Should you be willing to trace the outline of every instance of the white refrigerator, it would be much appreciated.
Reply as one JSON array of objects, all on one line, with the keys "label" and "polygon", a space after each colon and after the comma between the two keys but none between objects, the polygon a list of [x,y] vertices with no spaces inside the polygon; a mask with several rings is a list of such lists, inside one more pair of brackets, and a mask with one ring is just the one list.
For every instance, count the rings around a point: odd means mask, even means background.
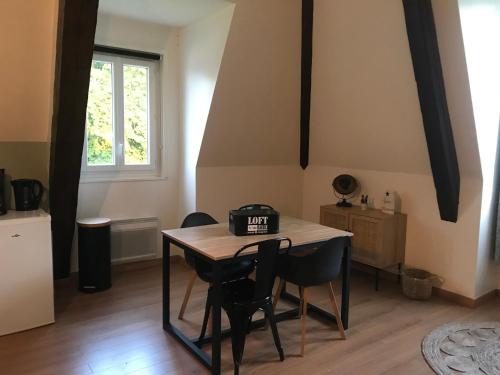
[{"label": "white refrigerator", "polygon": [[9,211],[6,215],[0,216],[0,336],[33,328],[54,322],[54,306],[52,260],[52,244],[51,237],[50,216],[41,209],[36,211]]}]

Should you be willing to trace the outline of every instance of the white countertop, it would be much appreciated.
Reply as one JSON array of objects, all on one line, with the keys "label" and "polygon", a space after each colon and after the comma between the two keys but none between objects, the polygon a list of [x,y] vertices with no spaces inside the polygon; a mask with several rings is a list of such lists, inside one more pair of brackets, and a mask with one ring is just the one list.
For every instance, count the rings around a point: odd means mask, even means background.
[{"label": "white countertop", "polygon": [[43,210],[39,209],[40,210],[28,211],[17,211],[11,210],[5,215],[0,215],[0,226],[6,225],[10,225],[26,223],[35,222],[43,222],[50,221],[50,215]]}]

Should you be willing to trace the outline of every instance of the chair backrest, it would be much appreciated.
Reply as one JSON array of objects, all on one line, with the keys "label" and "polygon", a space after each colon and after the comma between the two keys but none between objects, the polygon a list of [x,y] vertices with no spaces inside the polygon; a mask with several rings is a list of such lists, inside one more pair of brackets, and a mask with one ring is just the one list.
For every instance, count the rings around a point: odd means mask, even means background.
[{"label": "chair backrest", "polygon": [[[337,278],[341,272],[342,262],[345,247],[350,245],[350,237],[337,237],[329,240],[312,253],[302,257],[293,257],[295,269],[287,271],[296,275],[294,278],[304,281],[305,286],[311,286],[324,284]],[[286,263],[286,257],[282,260]]]},{"label": "chair backrest", "polygon": [[184,228],[202,226],[214,224],[218,224],[217,219],[216,221],[213,217],[206,213],[202,212],[195,212],[186,216],[183,221],[180,228]]},{"label": "chair backrest", "polygon": [[234,257],[235,259],[243,253],[243,251],[249,248],[257,246],[258,248],[257,256],[255,260],[256,266],[256,283],[253,300],[258,300],[266,298],[271,296],[277,269],[279,253],[282,241],[288,242],[288,250],[291,246],[291,240],[288,238],[277,238],[253,243],[243,247],[235,253]]},{"label": "chair backrest", "polygon": [[[181,224],[181,228],[185,228],[201,226],[209,225],[214,224],[218,224],[217,220],[208,214],[203,212],[195,212],[186,216]],[[184,250],[185,259],[188,264],[193,268],[198,269],[197,264],[196,257],[185,251]]]}]

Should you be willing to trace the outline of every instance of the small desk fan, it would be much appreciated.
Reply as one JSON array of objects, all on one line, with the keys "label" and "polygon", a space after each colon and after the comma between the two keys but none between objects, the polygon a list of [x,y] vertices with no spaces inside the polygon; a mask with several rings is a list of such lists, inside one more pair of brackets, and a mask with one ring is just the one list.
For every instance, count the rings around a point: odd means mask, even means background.
[{"label": "small desk fan", "polygon": [[348,202],[347,199],[352,199],[356,194],[358,187],[358,183],[356,179],[350,175],[344,174],[338,176],[333,180],[332,185],[335,195],[339,200],[336,205],[339,207],[352,207],[352,203]]}]

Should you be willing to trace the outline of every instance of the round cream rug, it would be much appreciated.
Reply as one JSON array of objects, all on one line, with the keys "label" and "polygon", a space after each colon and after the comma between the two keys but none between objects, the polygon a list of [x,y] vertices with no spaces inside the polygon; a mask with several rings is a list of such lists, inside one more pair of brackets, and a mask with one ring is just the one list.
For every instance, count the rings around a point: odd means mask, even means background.
[{"label": "round cream rug", "polygon": [[422,352],[427,362],[436,374],[443,375],[469,374],[474,375],[500,375],[500,322],[467,322],[463,323],[453,323],[442,326],[434,330],[423,339],[422,346]]}]

